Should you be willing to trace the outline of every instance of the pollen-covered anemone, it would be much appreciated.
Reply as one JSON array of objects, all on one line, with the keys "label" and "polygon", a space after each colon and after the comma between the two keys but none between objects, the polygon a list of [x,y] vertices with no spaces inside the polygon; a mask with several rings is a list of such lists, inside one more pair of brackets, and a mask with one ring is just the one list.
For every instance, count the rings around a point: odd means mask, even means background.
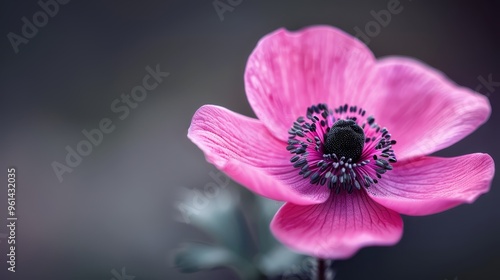
[{"label": "pollen-covered anemone", "polygon": [[488,154],[478,153],[449,158],[436,157],[429,154],[452,145],[471,133],[488,119],[491,109],[487,98],[469,89],[458,86],[441,73],[420,62],[408,58],[392,57],[377,60],[366,46],[351,36],[331,27],[318,26],[292,32],[281,29],[266,36],[259,42],[248,61],[244,76],[247,98],[258,119],[246,117],[218,106],[206,105],[200,108],[193,117],[188,136],[204,153],[208,161],[237,182],[262,196],[286,202],[276,214],[271,224],[271,230],[276,238],[292,249],[316,257],[338,259],[349,258],[365,245],[393,245],[400,240],[403,230],[401,215],[427,215],[441,212],[464,203],[472,203],[482,194],[488,192],[494,173],[494,162]]}]

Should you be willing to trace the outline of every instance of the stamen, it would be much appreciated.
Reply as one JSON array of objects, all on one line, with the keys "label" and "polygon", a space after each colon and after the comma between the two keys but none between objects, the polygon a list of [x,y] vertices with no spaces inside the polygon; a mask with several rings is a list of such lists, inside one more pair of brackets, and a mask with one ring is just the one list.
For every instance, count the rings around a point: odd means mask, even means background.
[{"label": "stamen", "polygon": [[393,169],[392,163],[398,162],[391,146],[396,144],[387,128],[378,126],[373,116],[365,117],[366,111],[361,107],[345,104],[333,110],[328,109],[328,105],[320,103],[307,108],[305,117],[298,117],[288,132],[290,136],[286,148],[293,156],[289,159],[294,168],[299,168],[298,174],[314,185],[325,185],[337,194],[343,190],[350,193],[363,187],[367,189],[378,182],[386,172]]}]

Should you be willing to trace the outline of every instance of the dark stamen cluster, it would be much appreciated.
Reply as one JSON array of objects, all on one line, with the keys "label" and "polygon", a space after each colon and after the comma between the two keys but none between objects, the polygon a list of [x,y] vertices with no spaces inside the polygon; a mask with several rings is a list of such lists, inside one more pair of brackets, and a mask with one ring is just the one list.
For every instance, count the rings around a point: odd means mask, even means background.
[{"label": "dark stamen cluster", "polygon": [[375,123],[375,119],[370,116],[365,118],[366,111],[356,106],[343,105],[332,111],[324,103],[307,107],[306,118],[300,117],[293,123],[293,127],[289,130],[288,149],[293,155],[290,160],[295,168],[300,169],[299,175],[316,185],[326,185],[337,193],[345,189],[349,194],[355,189],[361,190],[361,186],[368,188],[382,178],[382,174],[394,168],[390,164],[397,161],[391,145],[397,144],[395,140],[391,140],[391,136],[386,128],[381,128]]}]

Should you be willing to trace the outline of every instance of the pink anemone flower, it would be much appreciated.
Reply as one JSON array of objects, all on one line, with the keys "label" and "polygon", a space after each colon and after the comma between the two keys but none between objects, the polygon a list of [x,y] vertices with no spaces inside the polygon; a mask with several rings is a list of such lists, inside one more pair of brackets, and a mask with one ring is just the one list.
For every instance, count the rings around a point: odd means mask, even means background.
[{"label": "pink anemone flower", "polygon": [[292,249],[318,258],[341,259],[349,258],[364,246],[379,245],[394,245],[402,237],[403,225],[401,215],[428,215],[444,211],[463,203],[472,203],[482,194],[488,192],[494,173],[494,162],[488,154],[478,153],[449,158],[436,157],[428,155],[455,143],[471,133],[488,119],[491,109],[487,98],[466,88],[456,85],[441,73],[413,59],[400,57],[389,57],[377,60],[368,48],[355,38],[335,28],[324,26],[314,26],[294,33],[281,28],[261,39],[247,62],[244,79],[247,98],[258,119],[247,117],[218,106],[206,105],[200,108],[193,117],[188,136],[204,153],[207,160],[236,181],[256,193],[265,197],[286,202],[276,214],[270,226],[275,238]]}]

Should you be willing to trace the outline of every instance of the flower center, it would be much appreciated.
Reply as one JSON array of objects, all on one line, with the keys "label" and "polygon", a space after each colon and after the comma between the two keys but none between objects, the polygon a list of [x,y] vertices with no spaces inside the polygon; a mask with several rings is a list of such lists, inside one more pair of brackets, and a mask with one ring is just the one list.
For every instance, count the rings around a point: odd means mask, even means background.
[{"label": "flower center", "polygon": [[393,169],[391,164],[397,161],[392,146],[397,142],[391,139],[391,135],[387,129],[380,127],[372,116],[365,117],[366,111],[356,106],[343,105],[333,110],[328,109],[327,104],[318,104],[307,108],[306,117],[299,117],[288,132],[290,134],[287,149],[293,155],[290,160],[294,168],[300,169],[298,174],[315,185],[326,185],[337,193],[344,190],[351,194],[354,189],[361,190],[362,185],[368,189],[372,184],[376,184],[386,172]]},{"label": "flower center", "polygon": [[324,154],[335,154],[339,156],[347,158],[351,158],[353,161],[357,161],[360,157],[362,153],[364,145],[365,137],[363,129],[359,126],[352,120],[337,120],[331,128],[327,135],[326,139],[324,143]]}]

